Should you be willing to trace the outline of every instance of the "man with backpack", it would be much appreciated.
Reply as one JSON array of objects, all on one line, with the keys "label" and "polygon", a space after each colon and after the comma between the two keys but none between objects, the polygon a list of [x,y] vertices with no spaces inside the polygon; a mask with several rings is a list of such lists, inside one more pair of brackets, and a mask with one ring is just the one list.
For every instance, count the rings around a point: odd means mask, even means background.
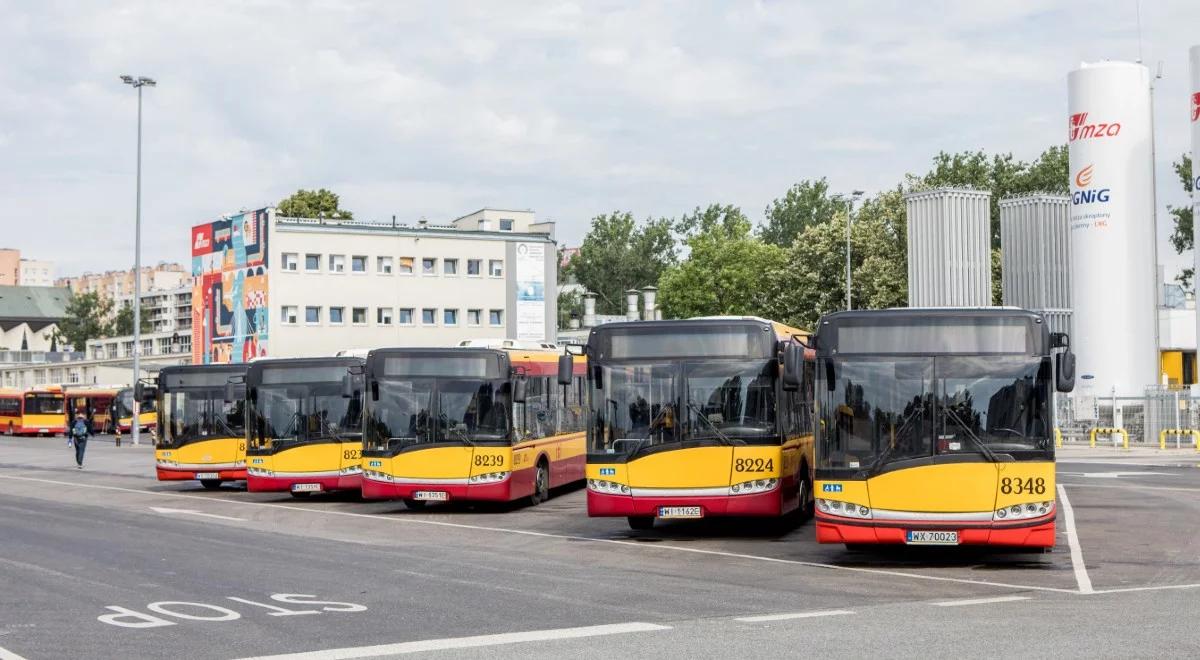
[{"label": "man with backpack", "polygon": [[82,469],[83,465],[83,460],[88,440],[91,435],[91,430],[85,417],[82,413],[78,413],[69,431],[70,437],[70,444],[74,445],[77,469]]}]

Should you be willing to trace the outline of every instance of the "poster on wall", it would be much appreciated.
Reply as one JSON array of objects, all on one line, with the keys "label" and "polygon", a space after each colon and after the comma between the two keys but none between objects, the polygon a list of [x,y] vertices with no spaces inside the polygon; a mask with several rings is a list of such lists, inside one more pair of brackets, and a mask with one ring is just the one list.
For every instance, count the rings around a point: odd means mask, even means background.
[{"label": "poster on wall", "polygon": [[546,324],[545,285],[545,251],[546,247],[544,243],[518,243],[516,247],[515,277],[516,283],[516,340],[544,341]]},{"label": "poster on wall", "polygon": [[267,242],[268,210],[261,209],[219,219],[193,227],[191,233],[193,289],[192,296],[193,305],[192,346],[194,364],[246,362],[253,358],[266,356],[268,335],[267,320]]}]

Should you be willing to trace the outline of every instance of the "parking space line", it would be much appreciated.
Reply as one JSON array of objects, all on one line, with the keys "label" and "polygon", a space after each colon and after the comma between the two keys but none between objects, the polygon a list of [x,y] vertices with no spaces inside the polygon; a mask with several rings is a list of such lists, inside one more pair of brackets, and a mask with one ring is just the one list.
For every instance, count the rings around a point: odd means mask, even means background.
[{"label": "parking space line", "polygon": [[1070,551],[1070,555],[1079,593],[1086,594],[1093,593],[1093,587],[1084,562],[1077,531],[1072,507],[1062,484],[1058,484],[1057,488],[1061,502],[1066,526],[1066,533]]},{"label": "parking space line", "polygon": [[941,607],[951,607],[1010,602],[1018,601],[1029,600],[1029,597],[1023,596],[1007,596],[1001,597],[970,599],[957,600],[937,602],[931,604]]},{"label": "parking space line", "polygon": [[798,619],[846,615],[852,615],[856,612],[844,610],[828,610],[824,611],[816,611],[788,613],[740,617],[734,619],[735,621],[751,623],[765,622]]},{"label": "parking space line", "polygon": [[670,630],[670,626],[633,622],[628,623],[486,635],[466,637],[437,639],[368,646],[354,647],[246,658],[241,660],[342,660],[435,651],[484,647],[512,644],[582,638],[631,633]]},{"label": "parking space line", "polygon": [[1074,487],[1103,488],[1145,491],[1164,491],[1191,492],[1193,493],[1200,492],[1200,488],[1178,487],[1125,485],[1094,483],[1082,483],[1072,482],[1068,484]]},{"label": "parking space line", "polygon": [[1108,589],[1093,592],[1099,594],[1107,594],[1152,591],[1193,589],[1200,588],[1200,583],[1195,583],[1191,584],[1167,585],[1157,585]]},{"label": "parking space line", "polygon": [[929,581],[985,586],[1026,591],[1038,591],[1075,594],[1080,592],[1074,589],[1060,588],[920,574],[893,570],[868,568],[788,559],[659,543],[647,544],[631,540],[609,539],[489,526],[363,513],[318,509],[292,505],[224,499],[166,491],[153,491],[115,486],[98,485],[11,475],[0,475],[0,479],[34,482],[72,487],[89,488],[162,497],[172,497],[242,506],[289,510],[313,514],[331,515],[384,521],[396,524],[413,524],[545,538],[626,546],[645,552],[666,550],[701,555],[714,556],[875,575],[882,575]]},{"label": "parking space line", "polygon": [[26,658],[8,650],[0,646],[0,660],[26,660]]}]

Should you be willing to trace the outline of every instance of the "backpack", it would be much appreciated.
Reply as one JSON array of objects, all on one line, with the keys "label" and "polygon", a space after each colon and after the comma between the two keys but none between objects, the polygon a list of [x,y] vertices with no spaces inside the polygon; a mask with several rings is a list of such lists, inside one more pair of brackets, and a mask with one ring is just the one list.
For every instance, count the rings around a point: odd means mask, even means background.
[{"label": "backpack", "polygon": [[87,427],[85,421],[81,419],[77,419],[74,423],[71,431],[72,437],[79,439],[84,438],[87,434]]}]

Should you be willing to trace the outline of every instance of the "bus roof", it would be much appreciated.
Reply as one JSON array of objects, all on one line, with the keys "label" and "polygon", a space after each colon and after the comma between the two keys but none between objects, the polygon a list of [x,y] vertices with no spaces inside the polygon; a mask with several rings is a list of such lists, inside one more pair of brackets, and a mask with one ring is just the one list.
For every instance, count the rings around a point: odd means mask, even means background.
[{"label": "bus roof", "polygon": [[220,372],[228,372],[236,374],[244,373],[249,367],[249,363],[224,363],[220,364],[186,365],[175,365],[162,367],[159,371],[159,375]]}]

